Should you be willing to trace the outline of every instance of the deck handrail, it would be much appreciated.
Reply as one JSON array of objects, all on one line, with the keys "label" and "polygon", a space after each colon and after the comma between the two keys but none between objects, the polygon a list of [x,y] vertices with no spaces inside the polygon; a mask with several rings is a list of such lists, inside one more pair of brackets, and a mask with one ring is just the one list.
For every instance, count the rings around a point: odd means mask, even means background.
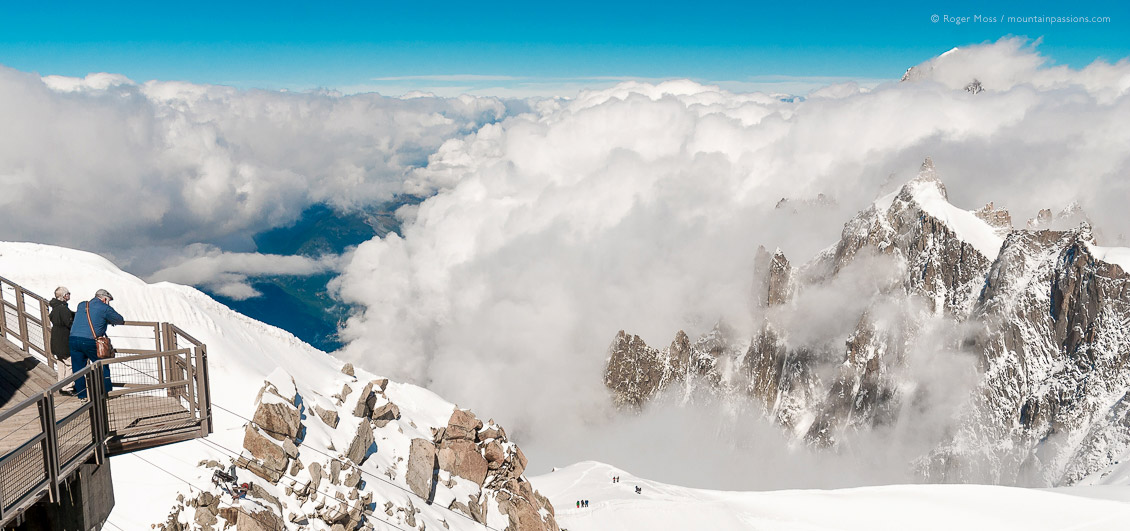
[{"label": "deck handrail", "polygon": [[[22,350],[47,363],[52,370],[56,369],[56,358],[51,354],[49,326],[49,301],[0,275],[0,338],[7,336],[9,340]],[[35,302],[35,314],[28,310],[28,297]]]},{"label": "deck handrail", "polygon": [[[59,487],[80,465],[93,457],[100,464],[106,457],[105,403],[97,398],[104,395],[101,379],[87,377],[101,371],[101,364],[95,363],[14,406],[0,413],[0,427],[20,422],[33,407],[37,413],[22,425],[8,432],[5,437],[18,436],[22,428],[33,422],[39,430],[12,441],[16,448],[0,457],[0,525],[5,525],[46,495],[52,502],[60,499]],[[62,390],[80,377],[91,383],[90,391],[94,399],[83,401],[60,394]],[[77,405],[75,409],[56,418],[62,404]],[[80,438],[66,437],[60,442],[59,432],[73,434],[77,428]]]},{"label": "deck handrail", "polygon": [[[0,409],[0,528],[6,525],[42,498],[58,501],[60,486],[84,463],[92,458],[99,463],[110,456],[204,436],[213,431],[206,345],[171,323],[128,320],[124,326],[151,329],[152,335],[126,337],[125,344],[151,341],[138,348],[121,348],[116,358],[100,360],[13,406]],[[50,350],[50,324],[47,300],[0,276],[0,339],[56,369],[55,359]],[[81,378],[85,380],[89,401],[63,395],[62,390]],[[102,376],[104,366],[109,369],[115,390],[105,389]],[[120,334],[110,334],[118,342]]]}]

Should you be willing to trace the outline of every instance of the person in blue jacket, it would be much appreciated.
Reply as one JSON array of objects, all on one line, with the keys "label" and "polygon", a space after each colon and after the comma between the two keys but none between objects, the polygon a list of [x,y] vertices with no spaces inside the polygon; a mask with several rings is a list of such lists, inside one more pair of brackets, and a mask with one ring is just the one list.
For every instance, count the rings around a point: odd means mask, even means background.
[{"label": "person in blue jacket", "polygon": [[[73,373],[77,373],[93,361],[98,361],[96,337],[106,336],[108,325],[124,325],[124,318],[108,304],[114,299],[106,289],[99,289],[91,301],[78,303],[69,338],[71,360]],[[80,378],[75,381],[74,387],[75,395],[81,398],[87,398],[85,378]],[[106,393],[113,389],[108,366],[103,366],[103,376]]]}]

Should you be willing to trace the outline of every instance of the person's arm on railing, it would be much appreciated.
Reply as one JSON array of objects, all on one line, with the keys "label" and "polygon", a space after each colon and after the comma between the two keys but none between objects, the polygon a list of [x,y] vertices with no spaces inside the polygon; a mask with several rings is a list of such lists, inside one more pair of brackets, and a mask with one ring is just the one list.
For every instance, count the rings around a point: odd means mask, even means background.
[{"label": "person's arm on railing", "polygon": [[106,319],[107,323],[113,325],[121,325],[125,324],[124,318],[115,310],[107,304]]}]

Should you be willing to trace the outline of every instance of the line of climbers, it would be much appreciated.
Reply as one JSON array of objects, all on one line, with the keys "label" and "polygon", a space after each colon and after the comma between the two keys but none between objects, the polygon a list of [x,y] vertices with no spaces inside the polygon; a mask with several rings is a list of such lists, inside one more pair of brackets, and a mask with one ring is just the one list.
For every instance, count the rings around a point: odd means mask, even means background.
[{"label": "line of climbers", "polygon": [[[589,500],[586,499],[582,500],[576,500],[576,508],[585,508],[589,507]],[[642,494],[642,487],[637,485],[635,488],[635,494]],[[612,483],[619,483],[620,479],[619,476],[613,476],[611,479]]]},{"label": "line of climbers", "polygon": [[[54,293],[55,297],[49,302],[51,329],[51,351],[56,358],[63,363],[58,371],[60,380],[85,368],[89,363],[98,361],[98,338],[105,337],[109,325],[124,325],[125,319],[109,305],[114,298],[106,289],[99,289],[91,300],[80,302],[75,312],[70,311],[68,303],[72,295],[67,287],[59,286]],[[64,389],[62,393],[87,398],[85,378],[79,378],[74,383],[73,389]],[[103,366],[103,380],[107,393],[112,389],[109,367]],[[70,371],[68,374],[66,363],[69,356]]]}]

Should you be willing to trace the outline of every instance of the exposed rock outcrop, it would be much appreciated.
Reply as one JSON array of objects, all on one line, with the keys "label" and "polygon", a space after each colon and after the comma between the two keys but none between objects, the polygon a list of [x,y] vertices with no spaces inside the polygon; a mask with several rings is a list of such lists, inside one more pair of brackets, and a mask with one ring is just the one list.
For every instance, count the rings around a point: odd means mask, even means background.
[{"label": "exposed rock outcrop", "polygon": [[315,405],[313,408],[315,413],[325,424],[331,428],[336,428],[339,421],[339,416],[336,409],[324,409]]},{"label": "exposed rock outcrop", "polygon": [[[1031,485],[1069,484],[1110,461],[1112,441],[1126,441],[1119,406],[1130,383],[1130,330],[1125,325],[1130,315],[1130,277],[1119,266],[1098,260],[1090,250],[1094,242],[1088,226],[1069,231],[1014,231],[988,275],[975,315],[980,325],[973,338],[984,379],[969,411],[960,418],[961,429],[923,464],[927,473],[937,480],[974,480]],[[1130,448],[1119,443],[1120,453]]]},{"label": "exposed rock outcrop", "polygon": [[[751,399],[785,429],[817,446],[835,447],[843,434],[892,424],[906,407],[925,408],[939,393],[968,393],[965,404],[948,406],[949,425],[935,450],[917,466],[931,480],[1044,485],[1070,484],[1130,449],[1130,423],[1121,407],[1130,381],[1130,279],[1118,265],[1096,258],[1094,241],[1081,209],[1072,205],[1056,216],[1045,210],[1023,230],[1013,230],[1010,213],[990,203],[975,212],[953,207],[931,159],[925,160],[917,177],[894,193],[879,199],[845,224],[840,240],[800,268],[794,268],[779,250],[771,254],[761,247],[755,256],[752,306],[762,321],[746,344],[718,327],[692,343],[681,330],[669,348],[653,349],[637,336],[621,331],[611,344],[604,381],[617,405],[636,410],[669,387],[678,386],[679,396],[692,397],[691,389]],[[911,367],[911,358],[925,356],[965,363],[973,376],[967,386],[937,391],[920,385],[922,374]],[[852,310],[810,325],[806,322],[815,302],[830,301]],[[1076,229],[1053,231],[1045,228],[1072,223]]]},{"label": "exposed rock outcrop", "polygon": [[375,442],[373,435],[373,429],[366,420],[359,424],[355,435],[351,442],[346,454],[347,459],[360,466],[370,454],[373,449]]},{"label": "exposed rock outcrop", "polygon": [[301,415],[297,408],[289,403],[278,401],[261,401],[255,412],[252,421],[266,433],[277,440],[281,440],[288,437],[293,438],[299,435],[301,428]]},{"label": "exposed rock outcrop", "polygon": [[288,468],[290,458],[282,447],[271,439],[265,436],[254,426],[248,425],[245,429],[245,433],[243,441],[243,446],[258,462],[263,467],[270,472],[261,476],[273,483],[277,483],[278,479]]},{"label": "exposed rock outcrop", "polygon": [[[318,392],[303,398],[300,384],[285,387],[285,373],[270,378],[287,389],[282,393],[269,382],[260,393],[257,406],[262,421],[279,429],[280,439],[271,438],[255,421],[245,425],[244,455],[234,456],[231,468],[215,460],[201,461],[200,466],[215,469],[215,490],[181,503],[160,527],[166,530],[188,529],[184,522],[194,522],[202,529],[217,529],[234,525],[239,529],[374,529],[368,514],[371,507],[380,507],[397,527],[421,529],[447,527],[448,506],[483,524],[499,520],[506,506],[508,527],[513,531],[557,531],[552,505],[535,491],[523,475],[528,463],[525,456],[493,419],[485,424],[471,412],[454,408],[445,426],[428,426],[439,400],[409,389],[403,394],[386,379],[370,379],[352,403],[340,404],[361,417],[340,427],[336,409],[322,407],[331,401]],[[285,417],[300,410],[292,404],[308,404],[326,422],[310,427],[308,438],[300,421],[297,429]],[[423,416],[404,418],[412,407],[426,411]],[[398,396],[408,401],[409,409],[404,410],[391,399]],[[344,441],[351,441],[342,452],[333,448]],[[373,454],[381,456],[376,465],[379,475],[373,470]],[[434,503],[438,495],[443,498],[442,508]]]},{"label": "exposed rock outcrop", "polygon": [[425,439],[412,439],[407,469],[407,482],[413,493],[430,503],[434,495],[434,490],[438,466],[436,460],[436,447],[432,442]]}]

